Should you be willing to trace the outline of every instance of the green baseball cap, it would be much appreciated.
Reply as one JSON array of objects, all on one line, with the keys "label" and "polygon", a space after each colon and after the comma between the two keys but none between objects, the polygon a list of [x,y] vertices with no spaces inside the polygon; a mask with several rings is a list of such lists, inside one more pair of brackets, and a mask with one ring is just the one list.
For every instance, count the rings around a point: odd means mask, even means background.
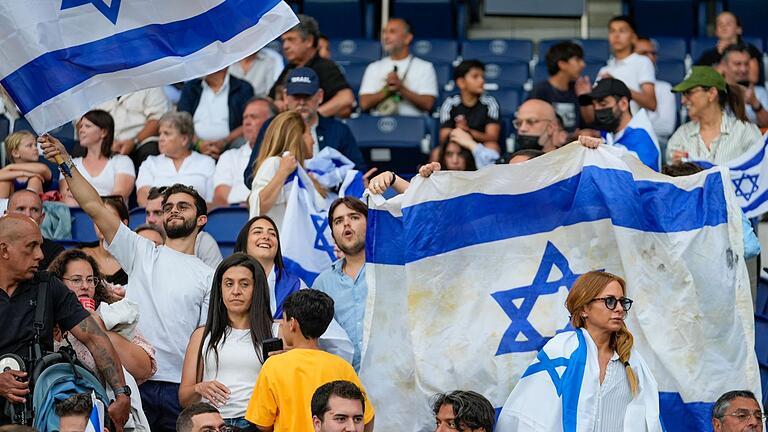
[{"label": "green baseball cap", "polygon": [[693,66],[683,81],[672,88],[672,92],[683,92],[698,86],[709,88],[713,87],[719,90],[726,90],[726,83],[724,77],[718,72],[710,66]]}]

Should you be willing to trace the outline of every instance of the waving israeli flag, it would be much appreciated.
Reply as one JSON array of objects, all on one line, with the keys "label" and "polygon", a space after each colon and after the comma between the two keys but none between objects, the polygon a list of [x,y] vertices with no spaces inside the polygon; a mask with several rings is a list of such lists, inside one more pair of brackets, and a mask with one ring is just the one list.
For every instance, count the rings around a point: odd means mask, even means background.
[{"label": "waving israeli flag", "polygon": [[102,102],[136,90],[182,81],[202,76],[229,65],[258,50],[298,22],[290,8],[280,0],[36,0],[32,1],[0,0],[0,55],[0,82],[36,130],[46,131],[72,120]]},{"label": "waving israeli flag", "polygon": [[[407,192],[386,202],[372,196],[367,242],[369,300],[367,304],[361,377],[378,411],[376,429],[382,431],[425,431],[434,428],[427,400],[433,394],[454,389],[478,390],[499,410],[539,349],[569,322],[564,302],[575,278],[589,270],[603,269],[627,279],[628,295],[636,301],[626,321],[639,351],[659,385],[661,418],[667,431],[708,430],[712,403],[725,391],[742,387],[760,393],[760,380],[754,348],[754,322],[748,278],[743,256],[741,219],[726,169],[713,168],[693,176],[672,178],[653,172],[625,150],[603,146],[595,151],[574,144],[522,164],[495,166],[476,172],[439,172],[426,179],[416,177]],[[554,367],[555,377],[562,378],[562,368]]]}]

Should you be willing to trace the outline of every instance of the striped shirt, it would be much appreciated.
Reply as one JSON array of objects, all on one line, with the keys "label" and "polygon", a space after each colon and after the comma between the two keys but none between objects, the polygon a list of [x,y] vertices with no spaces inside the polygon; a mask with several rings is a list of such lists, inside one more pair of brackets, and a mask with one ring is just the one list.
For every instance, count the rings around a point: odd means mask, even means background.
[{"label": "striped shirt", "polygon": [[670,138],[667,145],[667,160],[671,162],[672,154],[676,151],[688,152],[688,160],[701,161],[706,161],[716,164],[726,163],[740,156],[750,148],[753,144],[761,139],[761,134],[756,125],[738,120],[730,113],[724,111],[721,123],[719,136],[712,141],[709,150],[700,136],[700,123],[692,121],[684,124],[678,128]]},{"label": "striped shirt", "polygon": [[603,382],[600,386],[597,396],[597,403],[595,407],[595,419],[593,432],[608,432],[623,431],[624,421],[627,408],[633,397],[631,391],[625,368],[619,359],[618,355],[615,351],[613,356],[607,365],[605,376]]}]

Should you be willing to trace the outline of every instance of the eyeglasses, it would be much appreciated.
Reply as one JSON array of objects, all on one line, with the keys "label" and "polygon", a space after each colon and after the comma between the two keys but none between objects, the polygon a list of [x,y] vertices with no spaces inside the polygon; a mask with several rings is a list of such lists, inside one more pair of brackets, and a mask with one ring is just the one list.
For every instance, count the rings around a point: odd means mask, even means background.
[{"label": "eyeglasses", "polygon": [[606,297],[600,297],[592,299],[590,302],[599,301],[603,301],[607,309],[614,310],[619,303],[624,311],[629,311],[634,301],[625,297],[617,298],[613,296],[608,296]]},{"label": "eyeglasses", "polygon": [[179,208],[177,209],[181,212],[185,212],[186,211],[194,208],[194,206],[188,203],[184,202],[180,202],[175,204],[173,203],[167,203],[161,207],[164,213],[168,213],[172,212],[174,208]]},{"label": "eyeglasses", "polygon": [[689,98],[694,94],[700,91],[705,91],[709,89],[701,86],[697,86],[689,89],[682,92],[682,96],[684,96],[687,98]]},{"label": "eyeglasses", "polygon": [[762,422],[767,418],[765,414],[758,410],[751,412],[747,410],[739,410],[728,414],[724,414],[724,416],[729,416],[733,417],[738,421],[742,423],[747,422],[753,416],[757,421]]},{"label": "eyeglasses", "polygon": [[513,125],[516,129],[520,129],[520,127],[524,124],[530,127],[532,127],[541,122],[550,121],[552,120],[542,119],[529,118],[527,119],[516,119],[513,121]]},{"label": "eyeglasses", "polygon": [[90,277],[84,278],[80,277],[68,278],[63,278],[61,279],[69,282],[75,286],[81,287],[85,284],[89,286],[94,286],[94,287],[99,285],[101,281],[98,277]]},{"label": "eyeglasses", "polygon": [[241,430],[239,428],[235,428],[228,425],[223,425],[218,428],[210,427],[203,427],[200,432],[233,432],[237,430]]}]

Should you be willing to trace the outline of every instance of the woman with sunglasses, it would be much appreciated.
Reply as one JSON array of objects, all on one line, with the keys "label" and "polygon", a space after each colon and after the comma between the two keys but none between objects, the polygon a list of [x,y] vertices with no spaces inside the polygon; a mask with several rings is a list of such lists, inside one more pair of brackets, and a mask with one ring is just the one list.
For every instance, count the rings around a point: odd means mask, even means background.
[{"label": "woman with sunglasses", "polygon": [[[626,296],[626,283],[621,277],[602,271],[593,271],[580,276],[574,283],[568,294],[565,305],[570,315],[570,324],[575,330],[559,333],[544,346],[512,392],[504,406],[496,431],[522,431],[555,430],[565,424],[578,424],[578,430],[599,431],[627,431],[660,432],[658,396],[657,384],[640,354],[633,346],[633,338],[624,321],[634,301]],[[555,372],[559,379],[559,385],[542,366],[547,361],[553,361],[553,367],[566,367],[561,371]],[[554,395],[549,398],[540,395]],[[546,403],[546,410],[540,407]]]}]

